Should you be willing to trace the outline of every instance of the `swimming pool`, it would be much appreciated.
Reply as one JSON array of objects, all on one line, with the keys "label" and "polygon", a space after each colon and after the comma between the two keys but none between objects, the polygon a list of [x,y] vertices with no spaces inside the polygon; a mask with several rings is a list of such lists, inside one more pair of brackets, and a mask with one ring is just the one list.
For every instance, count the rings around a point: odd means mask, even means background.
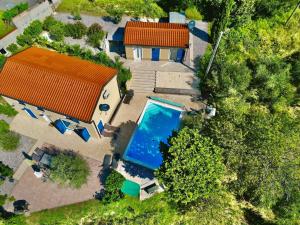
[{"label": "swimming pool", "polygon": [[160,150],[159,146],[161,141],[167,144],[167,138],[171,135],[173,130],[177,130],[179,127],[182,114],[182,109],[152,100],[148,100],[143,112],[138,122],[138,125],[134,132],[128,145],[125,151],[123,158],[128,161],[141,165],[145,167],[153,170],[159,168],[162,163],[163,159]]}]

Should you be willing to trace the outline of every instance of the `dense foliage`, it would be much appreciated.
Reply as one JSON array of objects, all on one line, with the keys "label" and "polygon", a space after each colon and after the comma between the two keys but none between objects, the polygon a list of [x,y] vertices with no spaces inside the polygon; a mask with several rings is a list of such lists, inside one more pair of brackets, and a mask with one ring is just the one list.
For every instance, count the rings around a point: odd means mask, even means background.
[{"label": "dense foliage", "polygon": [[94,23],[88,28],[87,33],[87,42],[92,46],[96,48],[100,47],[100,44],[103,39],[105,35],[105,33],[102,29],[101,25],[97,23]]},{"label": "dense foliage", "polygon": [[79,155],[76,154],[72,152],[60,152],[52,158],[50,173],[50,179],[61,184],[69,186],[73,188],[79,188],[84,184],[87,182],[88,177],[90,173],[90,170],[88,165],[85,159],[84,159]]},{"label": "dense foliage", "polygon": [[214,193],[218,192],[220,187],[224,168],[222,162],[222,150],[213,144],[211,139],[201,136],[198,129],[192,129],[184,128],[167,141],[169,145],[162,144],[161,150],[163,155],[163,164],[156,173],[156,175],[166,187],[166,191],[170,200],[181,205],[186,205],[197,202],[202,199],[209,199]]},{"label": "dense foliage", "polygon": [[65,36],[74,38],[75,39],[80,39],[85,35],[87,31],[87,27],[82,23],[81,22],[77,22],[73,24],[71,23],[66,24],[64,28],[65,30]]},{"label": "dense foliage", "polygon": [[10,167],[6,165],[1,161],[0,162],[0,176],[5,177],[9,177],[10,179],[13,175],[13,171]]},{"label": "dense foliage", "polygon": [[3,14],[3,20],[6,22],[10,23],[12,21],[13,17],[17,16],[19,14],[28,9],[29,6],[27,2],[23,3],[21,3],[17,5],[10,9],[6,10]]},{"label": "dense foliage", "polygon": [[117,201],[123,198],[124,196],[125,195],[121,192],[121,188],[125,179],[122,175],[114,170],[112,170],[108,176],[105,181],[104,188],[105,186],[105,194],[102,200],[104,203],[108,203]]},{"label": "dense foliage", "polygon": [[18,50],[18,46],[14,43],[13,43],[9,45],[6,49],[12,53],[13,54],[17,52]]}]

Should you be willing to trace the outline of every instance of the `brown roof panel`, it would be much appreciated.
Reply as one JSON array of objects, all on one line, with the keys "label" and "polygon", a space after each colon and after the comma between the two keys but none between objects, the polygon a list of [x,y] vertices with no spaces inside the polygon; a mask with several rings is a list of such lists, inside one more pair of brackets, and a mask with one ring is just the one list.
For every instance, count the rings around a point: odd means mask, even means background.
[{"label": "brown roof panel", "polygon": [[103,87],[109,81],[117,74],[117,70],[101,65],[96,64],[73,57],[65,55],[52,51],[40,48],[32,47],[21,52],[7,59],[7,60],[0,74],[0,94],[15,99],[65,115],[76,118],[82,121],[90,122],[95,108]]},{"label": "brown roof panel", "polygon": [[189,48],[189,31],[187,25],[184,24],[168,23],[140,22],[135,22],[131,21],[126,23],[124,38],[124,44],[127,45],[151,46],[170,47]]}]

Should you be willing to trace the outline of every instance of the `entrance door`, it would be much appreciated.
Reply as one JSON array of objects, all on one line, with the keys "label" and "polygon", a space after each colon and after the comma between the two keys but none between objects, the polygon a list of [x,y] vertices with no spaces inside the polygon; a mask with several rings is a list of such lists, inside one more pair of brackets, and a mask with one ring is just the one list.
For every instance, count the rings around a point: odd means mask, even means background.
[{"label": "entrance door", "polygon": [[97,126],[101,134],[102,134],[104,130],[104,126],[102,121],[100,119],[100,121]]},{"label": "entrance door", "polygon": [[133,50],[134,60],[139,61],[141,61],[142,57],[142,48],[140,47],[134,47]]},{"label": "entrance door", "polygon": [[177,61],[178,62],[182,62],[184,57],[184,53],[185,53],[184,49],[180,48],[179,48],[177,52],[176,62]]},{"label": "entrance door", "polygon": [[177,53],[178,49],[176,48],[171,48],[170,51],[170,61],[176,61],[177,57]]},{"label": "entrance door", "polygon": [[160,55],[160,48],[152,48],[152,61],[159,61]]}]

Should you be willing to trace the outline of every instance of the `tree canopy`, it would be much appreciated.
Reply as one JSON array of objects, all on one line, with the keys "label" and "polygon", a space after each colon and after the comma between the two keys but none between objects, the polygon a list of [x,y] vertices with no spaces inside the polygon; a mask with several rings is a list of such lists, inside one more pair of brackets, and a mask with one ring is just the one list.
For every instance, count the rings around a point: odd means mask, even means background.
[{"label": "tree canopy", "polygon": [[161,150],[164,158],[163,164],[156,173],[157,176],[165,186],[170,200],[179,204],[180,205],[186,205],[197,202],[198,200],[207,199],[220,188],[224,167],[222,161],[222,149],[214,145],[211,139],[200,135],[199,130],[184,128],[169,139],[169,145],[162,144]]}]

